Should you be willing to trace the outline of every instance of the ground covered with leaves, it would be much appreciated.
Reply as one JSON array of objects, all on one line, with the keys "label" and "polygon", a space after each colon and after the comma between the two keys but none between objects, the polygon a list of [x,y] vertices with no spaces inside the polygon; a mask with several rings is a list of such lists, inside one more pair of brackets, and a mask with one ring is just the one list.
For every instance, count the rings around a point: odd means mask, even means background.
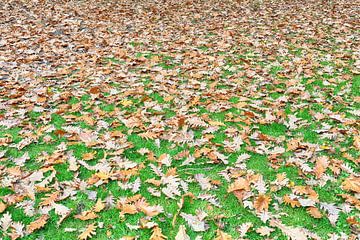
[{"label": "ground covered with leaves", "polygon": [[169,239],[183,240],[194,239],[359,239],[360,183],[359,168],[360,62],[359,26],[360,5],[358,1],[255,1],[216,1],[212,0],[162,1],[9,1],[0,2],[0,238],[5,239]]}]

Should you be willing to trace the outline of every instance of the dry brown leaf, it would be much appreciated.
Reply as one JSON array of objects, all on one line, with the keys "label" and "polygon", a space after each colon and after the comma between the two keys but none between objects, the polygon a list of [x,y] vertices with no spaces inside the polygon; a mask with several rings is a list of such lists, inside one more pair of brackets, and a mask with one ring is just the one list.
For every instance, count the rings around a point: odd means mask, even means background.
[{"label": "dry brown leaf", "polygon": [[324,174],[326,170],[329,165],[329,160],[327,156],[322,156],[317,158],[314,169],[315,176],[319,179]]},{"label": "dry brown leaf", "polygon": [[248,180],[244,178],[238,178],[234,183],[230,184],[230,187],[229,185],[227,192],[228,190],[228,193],[238,190],[242,190],[249,191],[250,189],[250,184]]},{"label": "dry brown leaf", "polygon": [[352,191],[358,193],[360,193],[360,177],[350,176],[344,180],[342,184],[342,188],[345,190]]},{"label": "dry brown leaf", "polygon": [[146,140],[150,140],[148,139],[152,140],[157,138],[158,137],[158,133],[148,131],[143,133],[138,134],[141,138],[145,138]]},{"label": "dry brown leaf", "polygon": [[42,199],[42,203],[41,201],[40,206],[45,206],[50,205],[56,201],[59,195],[59,192],[57,191],[55,192],[54,192],[50,194],[46,194],[47,197]]},{"label": "dry brown leaf", "polygon": [[258,212],[267,211],[269,206],[269,204],[271,200],[270,196],[264,195],[265,194],[261,194],[255,199],[254,203],[254,207],[257,211]]},{"label": "dry brown leaf", "polygon": [[85,240],[89,239],[95,235],[96,235],[96,230],[97,226],[93,223],[91,224],[89,224],[86,228],[78,237],[79,240]]},{"label": "dry brown leaf", "polygon": [[187,235],[185,226],[184,225],[180,225],[179,228],[177,235],[175,236],[175,240],[190,240],[190,239],[189,235]]},{"label": "dry brown leaf", "polygon": [[168,238],[162,234],[162,231],[160,227],[156,226],[151,230],[153,230],[152,234],[150,238],[150,240],[164,240]]},{"label": "dry brown leaf", "polygon": [[82,155],[82,159],[86,161],[91,160],[95,158],[96,151],[92,151],[94,152],[85,153]]},{"label": "dry brown leaf", "polygon": [[217,234],[215,240],[232,240],[232,237],[228,234],[224,232],[219,229],[217,229],[216,234]]},{"label": "dry brown leaf", "polygon": [[138,212],[137,207],[133,204],[126,204],[122,205],[120,209],[121,209],[121,214],[132,214],[130,215],[135,214]]},{"label": "dry brown leaf", "polygon": [[360,150],[360,135],[356,135],[358,136],[354,136],[353,146],[358,150]]},{"label": "dry brown leaf", "polygon": [[93,209],[94,209],[94,213],[95,211],[96,213],[102,211],[105,207],[105,205],[101,199],[102,198],[98,198],[98,199]]},{"label": "dry brown leaf", "polygon": [[74,218],[76,218],[84,221],[97,218],[98,217],[97,214],[92,211],[85,211],[80,214],[75,215]]},{"label": "dry brown leaf", "polygon": [[8,206],[4,203],[0,201],[0,213],[3,213],[7,207]]},{"label": "dry brown leaf", "polygon": [[287,194],[283,196],[283,200],[285,204],[287,204],[291,205],[292,208],[299,207],[301,206],[300,202],[296,199],[291,199],[289,195],[288,196]]},{"label": "dry brown leaf", "polygon": [[312,217],[317,218],[322,218],[322,214],[321,213],[317,207],[309,207],[308,206],[307,211]]},{"label": "dry brown leaf", "polygon": [[270,222],[270,226],[279,228],[284,234],[290,238],[290,240],[308,240],[307,235],[303,229],[301,228],[295,228],[287,226],[283,224],[278,220],[271,220]]},{"label": "dry brown leaf", "polygon": [[49,215],[45,214],[43,215],[33,222],[30,223],[27,227],[27,231],[29,234],[43,227],[44,227],[47,222],[49,218]]},{"label": "dry brown leaf", "polygon": [[262,236],[270,236],[271,232],[275,231],[274,230],[273,228],[270,228],[266,226],[263,226],[256,229],[257,234],[258,233]]}]

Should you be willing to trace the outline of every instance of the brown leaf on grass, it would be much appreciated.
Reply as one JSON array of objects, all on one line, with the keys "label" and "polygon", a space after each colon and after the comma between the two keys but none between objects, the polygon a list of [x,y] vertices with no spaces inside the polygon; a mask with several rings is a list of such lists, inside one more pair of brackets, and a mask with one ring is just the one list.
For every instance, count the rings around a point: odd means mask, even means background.
[{"label": "brown leaf on grass", "polygon": [[258,212],[267,211],[269,206],[269,204],[271,200],[270,196],[264,195],[265,194],[261,194],[255,199],[254,203],[254,207],[257,211]]},{"label": "brown leaf on grass", "polygon": [[101,198],[98,198],[98,199],[94,207],[93,208],[94,212],[95,212],[97,213],[102,211],[105,207],[105,202],[104,204]]},{"label": "brown leaf on grass", "polygon": [[324,174],[326,170],[329,165],[329,160],[327,156],[321,156],[316,159],[316,161],[314,169],[315,176],[319,179]]},{"label": "brown leaf on grass", "polygon": [[80,220],[84,221],[97,218],[98,216],[97,214],[92,211],[85,211],[80,214],[75,215],[74,218],[80,219]]},{"label": "brown leaf on grass", "polygon": [[356,136],[354,136],[353,146],[358,150],[360,150],[360,135]]},{"label": "brown leaf on grass", "polygon": [[40,206],[45,206],[50,205],[55,202],[58,198],[59,196],[59,192],[57,191],[55,192],[54,192],[50,194],[46,194],[47,197],[42,199],[42,202],[40,202]]},{"label": "brown leaf on grass", "polygon": [[177,235],[175,236],[175,240],[190,240],[190,239],[189,235],[187,235],[185,226],[184,225],[180,225],[179,228]]},{"label": "brown leaf on grass", "polygon": [[0,201],[0,214],[4,212],[7,207],[8,206],[4,203]]},{"label": "brown leaf on grass", "polygon": [[117,207],[121,209],[121,213],[122,215],[127,214],[128,214],[132,215],[137,213],[138,212],[137,207],[133,204],[125,204],[121,205],[120,207]]},{"label": "brown leaf on grass", "polygon": [[82,155],[82,159],[86,161],[94,159],[96,154],[96,151],[92,151],[94,152],[85,153]]},{"label": "brown leaf on grass", "polygon": [[263,226],[258,228],[257,227],[256,232],[262,236],[270,236],[271,232],[276,231],[272,228],[270,228],[266,226]]},{"label": "brown leaf on grass", "polygon": [[157,138],[159,134],[154,132],[149,131],[145,131],[147,132],[144,132],[137,135],[147,140],[152,140]]},{"label": "brown leaf on grass", "polygon": [[27,233],[29,233],[29,234],[43,227],[44,227],[47,222],[49,218],[49,215],[45,214],[43,215],[36,220],[30,223],[27,227]]},{"label": "brown leaf on grass", "polygon": [[283,196],[283,200],[285,204],[291,205],[292,208],[299,207],[301,206],[300,202],[296,199],[289,198],[291,197],[287,194]]},{"label": "brown leaf on grass", "polygon": [[358,193],[360,193],[360,177],[350,176],[343,181],[342,186],[343,189],[348,191],[352,191]]},{"label": "brown leaf on grass", "polygon": [[93,223],[91,224],[89,224],[86,228],[78,237],[79,240],[85,240],[89,239],[95,235],[96,235],[96,230],[97,226]]},{"label": "brown leaf on grass", "polygon": [[249,191],[250,189],[250,184],[248,180],[244,178],[238,178],[234,183],[230,184],[230,187],[229,185],[227,192],[228,190],[228,193],[238,190],[242,190]]},{"label": "brown leaf on grass", "polygon": [[309,207],[308,206],[307,211],[312,217],[317,218],[322,218],[322,214],[321,213],[317,207]]},{"label": "brown leaf on grass", "polygon": [[278,220],[271,220],[270,222],[270,226],[279,228],[285,235],[289,237],[290,240],[308,240],[307,235],[303,229],[301,228],[295,228],[287,226],[283,224]]},{"label": "brown leaf on grass", "polygon": [[150,240],[164,240],[168,238],[162,234],[162,231],[160,227],[156,226],[152,229],[152,235],[150,236]]},{"label": "brown leaf on grass", "polygon": [[216,234],[217,234],[215,238],[215,240],[232,240],[232,239],[231,235],[228,234],[224,232],[219,229],[217,229]]}]

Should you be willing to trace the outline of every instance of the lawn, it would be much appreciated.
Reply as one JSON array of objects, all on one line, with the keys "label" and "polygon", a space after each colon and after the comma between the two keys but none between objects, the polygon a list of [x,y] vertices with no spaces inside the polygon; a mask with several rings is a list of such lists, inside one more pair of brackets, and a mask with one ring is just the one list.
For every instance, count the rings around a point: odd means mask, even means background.
[{"label": "lawn", "polygon": [[360,239],[360,125],[360,33],[357,27],[360,6],[354,1],[279,1],[259,0],[237,1],[230,0],[146,1],[60,1],[10,0],[0,4],[0,239],[152,239],[198,240],[259,239]]}]

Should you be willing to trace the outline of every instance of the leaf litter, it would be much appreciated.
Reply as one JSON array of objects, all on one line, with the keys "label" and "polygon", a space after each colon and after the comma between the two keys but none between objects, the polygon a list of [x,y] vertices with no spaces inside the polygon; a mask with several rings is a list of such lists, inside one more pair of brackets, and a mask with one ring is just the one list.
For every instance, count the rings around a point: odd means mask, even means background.
[{"label": "leaf litter", "polygon": [[291,239],[358,239],[360,230],[359,217],[360,204],[359,149],[360,64],[358,18],[360,8],[356,1],[234,1],[139,1],[50,1],[44,0],[12,1],[0,3],[0,179],[0,236],[8,239],[61,238],[160,239],[272,239],[284,237]]}]

